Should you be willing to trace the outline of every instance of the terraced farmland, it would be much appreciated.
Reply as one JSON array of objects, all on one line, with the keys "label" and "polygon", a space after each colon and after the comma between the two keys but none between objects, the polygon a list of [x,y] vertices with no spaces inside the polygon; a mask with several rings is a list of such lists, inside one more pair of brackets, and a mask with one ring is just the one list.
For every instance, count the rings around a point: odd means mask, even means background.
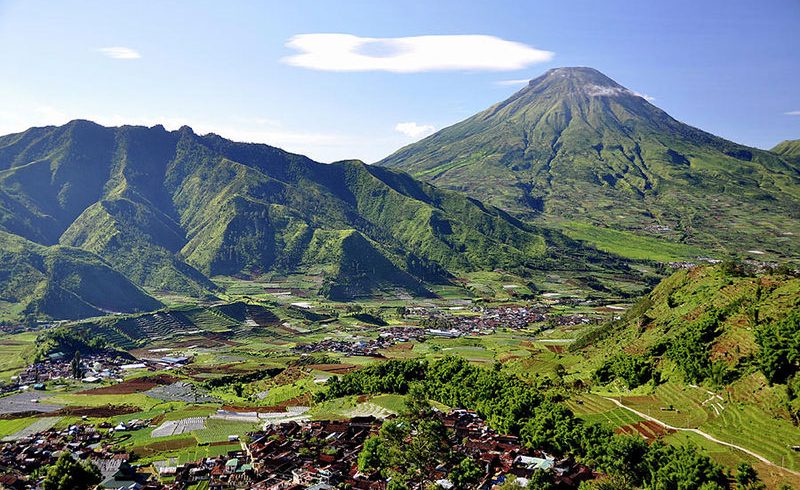
[{"label": "terraced farmland", "polygon": [[380,419],[384,419],[392,415],[396,414],[396,412],[371,402],[363,402],[365,403],[360,403],[351,409],[344,412],[344,415],[349,418],[357,417],[372,416]]},{"label": "terraced farmland", "polygon": [[790,448],[800,444],[800,429],[787,421],[774,419],[756,408],[744,406],[732,406],[722,412],[720,417],[711,419],[700,428],[721,440],[743,446],[765,457],[775,463],[794,470],[800,470],[800,454]]},{"label": "terraced farmland", "polygon": [[621,408],[615,408],[611,410],[599,413],[587,414],[579,414],[580,417],[590,423],[599,423],[612,428],[618,428],[634,424],[642,420],[641,418],[631,412]]},{"label": "terraced farmland", "polygon": [[185,419],[167,421],[163,422],[160,426],[152,430],[151,437],[155,438],[171,436],[201,430],[205,428],[205,417],[190,417]]},{"label": "terraced farmland", "polygon": [[0,338],[0,379],[7,379],[16,374],[26,366],[28,358],[32,355],[35,349],[35,342],[37,334],[33,331],[20,334],[12,335],[5,335]]},{"label": "terraced farmland", "polygon": [[259,423],[225,420],[212,417],[206,420],[205,427],[201,430],[196,431],[195,435],[199,443],[203,444],[223,441],[227,441],[229,435],[237,435],[241,438],[245,438],[246,434],[260,429],[263,424]]},{"label": "terraced farmland", "polygon": [[708,398],[708,394],[702,389],[679,385],[674,383],[666,383],[658,387],[654,395],[621,397],[620,399],[625,405],[645,413],[673,426],[690,428],[697,427],[716,415],[711,408],[706,408],[702,403]]}]

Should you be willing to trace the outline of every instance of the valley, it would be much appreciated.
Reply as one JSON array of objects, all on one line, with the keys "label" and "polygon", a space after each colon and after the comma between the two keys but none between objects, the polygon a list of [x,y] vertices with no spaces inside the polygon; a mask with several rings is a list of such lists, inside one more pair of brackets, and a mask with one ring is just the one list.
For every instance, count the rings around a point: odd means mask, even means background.
[{"label": "valley", "polygon": [[[320,277],[311,275],[269,276],[257,279],[218,277],[213,279],[224,288],[213,302],[172,295],[156,296],[166,307],[155,313],[104,316],[3,334],[0,345],[6,354],[3,372],[7,395],[0,397],[0,437],[22,449],[34,433],[51,431],[54,443],[70,427],[87,427],[106,442],[107,454],[91,456],[101,461],[122,457],[135,467],[125,478],[151,478],[170,488],[233,480],[230,471],[215,475],[213,468],[237,460],[236,480],[252,486],[266,477],[247,456],[259,450],[260,430],[272,435],[293,427],[352,420],[391,420],[405,410],[406,390],[367,391],[330,397],[330,382],[387,362],[446,362],[460,358],[474,366],[524,380],[557,397],[584,423],[594,423],[619,434],[698,450],[726,468],[751,463],[769,487],[797,483],[800,454],[792,449],[800,438],[800,432],[787,413],[779,387],[769,388],[755,368],[738,367],[740,377],[721,388],[707,380],[695,385],[668,356],[655,362],[660,377],[634,388],[622,377],[602,381],[596,372],[620,347],[602,340],[609,328],[622,330],[614,336],[624,352],[641,351],[646,340],[671,320],[663,312],[649,317],[654,323],[643,335],[629,329],[650,312],[659,312],[664,295],[687,302],[674,312],[695,311],[709,285],[734,281],[733,289],[746,296],[757,280],[778,295],[763,294],[762,319],[778,319],[798,301],[798,279],[777,274],[756,279],[728,274],[718,265],[678,271],[640,301],[642,284],[620,284],[619,290],[631,289],[632,295],[593,291],[572,274],[546,273],[538,283],[501,271],[465,275],[451,286],[436,288],[436,298],[412,297],[401,291],[344,303],[319,297]],[[70,368],[75,350],[81,352],[81,377],[75,380]],[[748,346],[747,330],[726,331],[716,342],[732,335]],[[281,463],[299,469],[309,457],[302,453]],[[449,414],[448,400],[430,395],[432,405]],[[335,443],[317,456],[340,450]]]}]

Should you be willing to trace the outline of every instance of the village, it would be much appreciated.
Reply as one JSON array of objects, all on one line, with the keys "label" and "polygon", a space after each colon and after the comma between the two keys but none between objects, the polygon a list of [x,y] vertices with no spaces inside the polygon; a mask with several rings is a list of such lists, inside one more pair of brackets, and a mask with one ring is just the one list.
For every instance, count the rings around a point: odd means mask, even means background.
[{"label": "village", "polygon": [[[20,437],[6,438],[0,446],[0,466],[3,472],[0,481],[1,488],[18,489],[36,488],[37,478],[40,469],[55,463],[59,456],[66,451],[77,461],[90,461],[100,471],[101,481],[99,488],[115,489],[120,488],[160,488],[156,485],[142,486],[150,478],[145,474],[139,474],[130,466],[130,454],[115,449],[110,440],[115,431],[114,427],[108,426],[98,427],[80,424],[58,430],[53,428],[29,433]],[[132,430],[146,426],[150,421],[143,420],[130,423],[125,427]]]},{"label": "village", "polygon": [[98,384],[105,381],[119,383],[133,370],[146,369],[151,371],[168,369],[184,365],[190,361],[190,357],[182,356],[170,356],[136,359],[119,351],[113,350],[106,350],[86,354],[77,358],[78,366],[74,366],[74,357],[69,357],[61,352],[51,353],[42,360],[33,363],[24,368],[19,374],[11,377],[10,382],[0,385],[0,394],[5,394],[17,391],[36,390],[46,390],[48,381],[59,383],[68,380],[78,380],[83,383]]},{"label": "village", "polygon": [[[381,490],[386,488],[386,480],[380,474],[359,472],[357,460],[366,438],[378,432],[383,421],[372,417],[355,417],[342,421],[328,421],[292,422],[267,426],[264,431],[250,434],[251,442],[245,446],[245,450],[232,452],[228,456],[191,463],[175,468],[175,478],[173,484],[163,487],[170,490],[180,490],[204,480],[210,480],[209,488],[223,489],[292,490],[308,488],[318,490],[331,489],[342,483],[349,488]],[[574,488],[582,481],[597,477],[590,469],[570,459],[557,459],[541,451],[532,451],[523,447],[517,437],[499,434],[487,427],[485,423],[475,412],[466,410],[452,410],[446,413],[436,412],[448,431],[452,450],[471,457],[483,468],[483,474],[475,488],[490,489],[510,479],[524,486],[535,471],[551,471],[555,484]],[[447,480],[447,468],[439,468],[432,477],[440,488],[452,488],[453,484]]]},{"label": "village", "polygon": [[[385,417],[395,417],[398,408],[382,411],[365,402],[351,414],[318,416],[308,393],[290,391],[305,385],[291,376],[277,385],[258,386],[257,397],[279,402],[247,410],[254,397],[242,406],[225,404],[235,390],[205,382],[218,374],[214,362],[227,369],[253,362],[239,353],[197,347],[195,341],[151,344],[128,352],[104,349],[75,353],[65,348],[45,353],[13,375],[0,388],[0,416],[12,419],[32,418],[34,422],[4,438],[0,450],[0,488],[35,488],[42,483],[43,469],[54,464],[64,452],[79,461],[91,461],[103,475],[98,487],[155,490],[180,490],[193,488],[278,490],[307,488],[324,489],[346,486],[359,489],[385,489],[386,475],[359,471],[357,461],[365,440],[379,431]],[[468,337],[483,337],[499,334],[528,338],[554,326],[585,326],[599,321],[590,308],[574,309],[567,313],[554,306],[573,300],[568,297],[544,297],[538,303],[510,303],[492,306],[467,302],[403,307],[388,326],[351,324],[329,332],[331,338],[303,342],[300,336],[280,352],[301,366],[306,358],[311,365],[331,370],[342,356],[383,358],[425,342],[444,345]],[[593,476],[590,470],[569,460],[558,460],[547,454],[526,449],[515,437],[501,435],[489,429],[474,411],[456,410],[436,413],[449,431],[452,450],[478,461],[483,473],[478,488],[490,489],[512,478],[523,485],[535,470],[546,470],[566,487]],[[176,458],[167,448],[144,459],[143,447],[169,447],[173,438],[192,446],[185,451],[192,456]],[[79,404],[108,396],[120,396],[119,404],[92,406]],[[219,428],[219,438],[204,442],[195,435],[211,427]],[[441,467],[434,476],[440,488],[451,488],[446,469]],[[327,377],[313,372],[313,389],[320,389]],[[188,416],[163,417],[175,405]],[[165,407],[152,414],[143,408],[152,404]],[[119,444],[134,437],[135,443]]]},{"label": "village", "polygon": [[536,332],[555,326],[572,326],[596,324],[602,320],[598,317],[583,314],[560,315],[551,313],[548,306],[526,306],[508,305],[494,308],[474,307],[466,314],[459,314],[464,307],[447,311],[436,308],[418,306],[405,309],[404,318],[418,321],[419,326],[413,325],[392,326],[380,328],[377,339],[353,337],[352,341],[337,339],[326,339],[317,342],[297,344],[293,350],[302,354],[319,353],[337,353],[353,356],[383,357],[380,351],[397,344],[415,341],[424,341],[430,338],[453,338],[490,335],[501,329],[518,330],[530,329],[531,325],[537,325]]},{"label": "village", "polygon": [[[136,420],[121,428],[106,426],[74,425],[60,430],[48,429],[5,441],[0,447],[0,486],[13,489],[35,488],[39,468],[53,464],[63,452],[67,452],[77,461],[89,461],[100,470],[102,477],[98,489],[183,490],[206,480],[210,489],[253,489],[260,490],[331,489],[342,483],[350,488],[382,490],[386,488],[386,478],[375,472],[361,472],[358,468],[358,457],[367,438],[377,433],[382,424],[382,419],[366,416],[340,420],[321,420],[267,424],[262,431],[248,434],[249,443],[241,442],[241,450],[233,450],[224,455],[176,465],[157,464],[140,466],[130,454],[113,448],[111,438],[117,430],[133,430],[148,426],[150,420]],[[517,437],[499,434],[489,428],[475,412],[466,410],[435,412],[447,429],[452,450],[474,459],[484,471],[476,488],[489,489],[511,478],[524,487],[534,471],[550,471],[556,484],[573,487],[581,481],[597,477],[588,468],[570,459],[557,459],[541,451],[532,451],[523,447]],[[451,488],[446,468],[439,468],[433,476],[440,488]],[[231,441],[239,441],[239,436],[231,436]]]}]

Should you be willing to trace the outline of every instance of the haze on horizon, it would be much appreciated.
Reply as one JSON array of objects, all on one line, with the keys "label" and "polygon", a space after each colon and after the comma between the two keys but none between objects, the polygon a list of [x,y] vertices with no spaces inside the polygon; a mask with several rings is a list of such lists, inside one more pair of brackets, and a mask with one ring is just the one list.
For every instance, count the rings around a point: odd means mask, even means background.
[{"label": "haze on horizon", "polygon": [[539,2],[522,6],[514,2],[393,2],[237,2],[233,7],[210,2],[176,3],[0,1],[0,59],[6,75],[0,79],[0,135],[83,117],[106,125],[163,124],[170,130],[189,124],[199,133],[214,132],[235,140],[269,143],[325,162],[352,157],[371,162],[502,100],[548,69],[561,66],[588,66],[598,69],[682,121],[740,143],[767,149],[782,140],[800,137],[800,95],[797,90],[800,4],[791,0],[759,4],[743,1],[681,2],[658,5],[616,1]]}]

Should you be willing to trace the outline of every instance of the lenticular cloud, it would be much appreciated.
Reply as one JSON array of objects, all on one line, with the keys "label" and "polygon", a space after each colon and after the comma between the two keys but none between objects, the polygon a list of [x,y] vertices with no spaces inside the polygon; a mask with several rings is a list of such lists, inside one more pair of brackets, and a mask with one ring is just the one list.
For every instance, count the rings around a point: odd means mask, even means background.
[{"label": "lenticular cloud", "polygon": [[282,59],[285,63],[304,68],[328,71],[381,71],[403,73],[452,70],[504,71],[521,69],[533,64],[548,61],[554,56],[552,52],[540,50],[524,44],[486,35],[436,35],[396,38],[368,38],[348,34],[315,33],[293,36],[286,45],[300,53]]}]

